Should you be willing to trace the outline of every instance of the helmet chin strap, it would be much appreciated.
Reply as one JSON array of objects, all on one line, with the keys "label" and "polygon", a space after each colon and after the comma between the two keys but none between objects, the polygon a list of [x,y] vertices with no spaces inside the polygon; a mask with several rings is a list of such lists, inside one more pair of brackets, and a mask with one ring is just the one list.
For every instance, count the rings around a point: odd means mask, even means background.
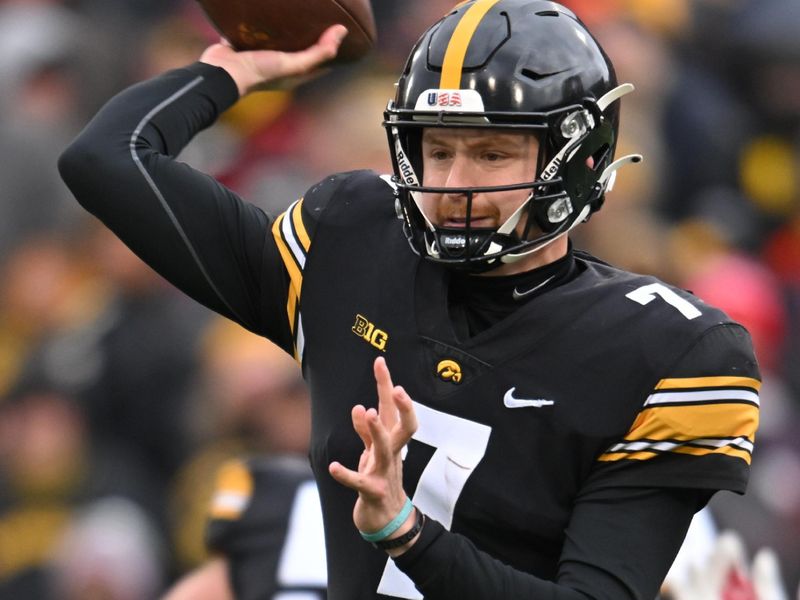
[{"label": "helmet chin strap", "polygon": [[[570,134],[566,143],[541,171],[540,180],[547,181],[553,178],[558,171],[564,161],[565,156],[569,153],[570,157],[580,148],[580,141],[587,132],[595,127],[595,119],[585,110],[579,110],[564,119],[571,122]],[[498,229],[497,234],[510,235],[515,229],[521,217],[523,209],[528,206],[534,195],[533,189],[527,198],[509,217]],[[492,242],[484,255],[492,254],[502,250],[502,245]],[[513,262],[530,252],[519,253],[519,258],[507,260],[508,257],[518,256],[511,254],[507,254],[500,258],[502,262]]]},{"label": "helmet chin strap", "polygon": [[500,261],[504,263],[514,263],[525,257],[542,249],[558,240],[564,236],[570,231],[587,218],[591,210],[591,206],[586,205],[578,216],[566,230],[551,238],[531,247],[520,253],[510,253],[500,257]]},{"label": "helmet chin strap", "polygon": [[[513,263],[547,246],[562,237],[587,218],[591,210],[590,206],[586,205],[568,229],[550,239],[519,253],[510,253],[500,257],[501,262],[508,263]],[[603,193],[612,190],[617,170],[626,165],[641,162],[643,156],[639,154],[632,154],[621,157],[606,167],[598,180],[598,184],[603,188]],[[532,192],[527,200],[518,208],[498,231],[498,233],[510,233],[518,222],[523,208],[529,203],[533,196]],[[501,231],[512,221],[513,224],[508,231]],[[496,246],[496,251],[502,250],[501,246],[493,242],[491,246]]]},{"label": "helmet chin strap", "polygon": [[[528,205],[532,199],[534,194],[532,190],[526,199],[509,217],[497,230],[497,234],[509,235],[515,230],[520,220],[523,211]],[[494,241],[492,241],[484,254],[485,255],[495,254],[503,249],[501,245]]]},{"label": "helmet chin strap", "polygon": [[[398,128],[393,127],[392,132],[394,140],[395,157],[401,173],[406,184],[419,187],[419,180],[411,163],[408,159],[400,141]],[[415,191],[408,191],[425,223],[427,228],[431,233],[435,233],[435,227],[423,210],[421,202],[421,192]],[[440,257],[440,254],[433,244],[427,242],[427,237],[423,236],[428,254],[436,258]]]},{"label": "helmet chin strap", "polygon": [[[500,257],[501,262],[508,263],[513,263],[547,246],[562,237],[587,218],[591,210],[590,206],[586,204],[578,216],[573,222],[569,228],[550,239],[525,250],[524,252],[507,254]],[[616,173],[618,169],[628,164],[634,164],[640,162],[643,157],[639,154],[632,154],[621,157],[609,165],[603,172],[598,180],[598,184],[603,188],[603,193],[611,191],[616,177]],[[523,208],[529,203],[532,198],[533,194],[525,201],[506,222],[503,227],[513,220],[514,228],[519,220]],[[499,244],[493,243],[492,245],[497,247],[495,251],[499,251],[501,248]],[[502,233],[510,233],[510,231],[505,231]]]},{"label": "helmet chin strap", "polygon": [[[542,171],[541,179],[545,181],[551,179],[559,169],[565,156],[568,162],[580,148],[579,140],[587,131],[586,127],[575,126],[567,142]],[[499,258],[502,263],[513,263],[540,250],[558,240],[587,218],[591,211],[591,207],[586,205],[572,223],[569,228],[555,236],[531,247],[522,252],[505,254]],[[598,181],[604,193],[612,189],[616,176],[616,171],[625,164],[640,162],[643,157],[638,154],[625,156],[615,161],[605,168]],[[596,105],[602,114],[606,108],[625,95],[634,91],[634,86],[629,83],[624,83],[610,90],[596,101]],[[523,209],[531,200],[533,196],[532,191],[530,196],[509,218],[498,231],[498,233],[510,234],[518,223]],[[586,123],[589,129],[594,128],[595,123],[590,114]],[[496,246],[495,252],[502,249],[499,244],[494,243],[489,247]],[[576,126],[581,121],[575,120]]]}]

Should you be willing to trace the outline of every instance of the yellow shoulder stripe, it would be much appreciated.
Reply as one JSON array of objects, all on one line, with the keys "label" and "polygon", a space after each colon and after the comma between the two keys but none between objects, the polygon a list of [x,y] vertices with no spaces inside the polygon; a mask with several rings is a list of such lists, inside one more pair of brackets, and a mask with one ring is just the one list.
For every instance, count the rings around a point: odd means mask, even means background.
[{"label": "yellow shoulder stripe", "polygon": [[690,441],[694,439],[707,438],[745,437],[752,441],[759,422],[759,407],[745,403],[720,403],[718,404],[691,404],[679,406],[666,406],[649,408],[640,412],[625,439],[631,441],[643,439],[654,440],[673,440]]},{"label": "yellow shoulder stripe", "polygon": [[279,217],[275,221],[272,228],[272,233],[285,267],[289,275],[294,293],[299,296],[302,285],[302,273],[292,253],[282,235],[282,230],[283,222],[286,217],[286,212]]},{"label": "yellow shoulder stripe", "polygon": [[303,273],[308,252],[311,244],[311,240],[302,218],[303,199],[301,198],[274,221],[272,228],[272,234],[280,255],[290,279],[290,283],[287,295],[286,311],[289,327],[294,340],[295,356],[299,363],[302,359],[303,345],[303,334],[299,310],[303,279]]}]

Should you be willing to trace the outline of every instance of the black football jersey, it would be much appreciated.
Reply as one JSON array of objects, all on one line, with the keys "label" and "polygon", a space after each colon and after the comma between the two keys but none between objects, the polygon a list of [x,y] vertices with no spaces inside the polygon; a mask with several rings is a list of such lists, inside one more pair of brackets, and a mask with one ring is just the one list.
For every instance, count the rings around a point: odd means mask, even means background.
[{"label": "black football jersey", "polygon": [[206,534],[208,548],[225,556],[228,562],[230,582],[237,600],[321,600],[326,598],[327,573],[319,496],[307,461],[300,457],[261,457],[233,461],[220,468],[210,506]]},{"label": "black football jersey", "polygon": [[[335,600],[512,598],[617,600],[654,597],[693,514],[718,489],[744,492],[758,419],[759,374],[747,332],[714,307],[657,279],[621,271],[586,254],[575,253],[577,276],[526,302],[514,313],[470,338],[457,336],[448,313],[449,271],[412,253],[396,214],[394,191],[387,179],[363,170],[324,178],[275,221],[212,179],[175,160],[182,147],[237,99],[236,86],[223,69],[197,64],[134,86],[110,101],[62,157],[59,169],[78,199],[163,276],[203,304],[270,339],[297,357],[312,393],[311,461],[319,491],[325,527],[329,597]],[[333,459],[354,468],[363,447],[350,422],[353,404],[377,405],[372,365],[376,356],[385,356],[395,383],[403,385],[414,399],[419,425],[404,458],[404,488],[429,519],[413,548],[394,560],[361,539],[351,519],[356,493],[336,483],[326,470]]]},{"label": "black football jersey", "polygon": [[[415,401],[420,426],[408,448],[404,469],[406,488],[417,507],[450,530],[465,534],[480,548],[509,565],[549,578],[555,576],[572,508],[580,495],[610,487],[641,486],[744,490],[758,416],[759,376],[746,330],[690,294],[652,278],[620,271],[586,254],[576,253],[580,276],[526,304],[508,318],[469,340],[456,339],[447,311],[448,271],[411,253],[396,216],[390,183],[370,173],[359,172],[326,179],[274,223],[273,232],[291,277],[295,301],[288,301],[288,317],[312,392],[314,411],[312,459],[326,512],[341,514],[354,498],[326,474],[332,460],[355,466],[362,447],[349,422],[352,404],[376,405],[371,365],[375,356],[384,355],[395,382],[404,386]],[[363,544],[365,559],[385,564],[376,580],[378,590],[393,597],[422,598],[408,579],[382,554]],[[329,517],[328,541],[358,535],[347,520]]]}]

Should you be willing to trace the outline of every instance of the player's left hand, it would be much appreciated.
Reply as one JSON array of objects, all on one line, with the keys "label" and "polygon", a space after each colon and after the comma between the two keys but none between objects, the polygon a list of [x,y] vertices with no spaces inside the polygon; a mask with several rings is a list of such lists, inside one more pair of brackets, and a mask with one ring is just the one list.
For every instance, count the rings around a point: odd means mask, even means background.
[{"label": "player's left hand", "polygon": [[[354,406],[351,416],[354,427],[365,446],[356,471],[347,468],[338,462],[332,462],[329,467],[330,474],[340,483],[357,491],[358,496],[353,513],[354,523],[359,530],[367,532],[379,531],[402,510],[407,497],[402,481],[402,463],[401,452],[417,428],[417,420],[411,399],[402,387],[393,385],[389,370],[384,359],[380,357],[374,361],[374,373],[377,385],[378,409],[367,409],[362,405]],[[400,535],[410,528],[406,522],[395,535]],[[413,524],[413,511],[407,522]]]}]

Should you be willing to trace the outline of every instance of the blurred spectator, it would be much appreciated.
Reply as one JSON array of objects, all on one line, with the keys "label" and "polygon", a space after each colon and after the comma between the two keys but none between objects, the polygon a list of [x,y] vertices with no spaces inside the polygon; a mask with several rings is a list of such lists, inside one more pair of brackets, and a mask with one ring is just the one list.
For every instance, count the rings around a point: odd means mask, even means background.
[{"label": "blurred spectator", "polygon": [[[220,573],[231,572],[230,589],[241,589],[242,584],[251,591],[241,597],[252,597],[254,582],[261,580],[268,590],[290,585],[291,581],[279,581],[276,571],[294,498],[310,484],[315,498],[316,493],[307,457],[310,428],[310,403],[307,390],[295,361],[278,347],[230,322],[216,316],[206,331],[202,348],[201,386],[205,396],[204,420],[197,425],[207,441],[187,464],[177,482],[174,499],[176,543],[184,567],[204,565],[178,587],[170,598],[188,598],[186,589],[194,589],[198,582],[216,581]],[[207,564],[208,548],[222,555],[229,569],[221,569],[212,562]],[[313,543],[313,539],[304,540],[305,547],[321,549]]]},{"label": "blurred spectator", "polygon": [[19,377],[28,357],[36,346],[52,330],[66,326],[70,322],[81,321],[85,313],[89,312],[94,296],[93,290],[81,273],[77,262],[72,260],[74,249],[63,238],[47,235],[26,238],[13,252],[5,256],[5,262],[0,265],[4,284],[0,289],[0,394],[5,393]]},{"label": "blurred spectator", "polygon": [[[156,495],[163,497],[175,471],[185,458],[191,445],[187,424],[189,386],[195,373],[194,350],[197,336],[209,314],[204,308],[190,304],[103,228],[95,226],[85,234],[83,246],[73,248],[72,259],[54,252],[47,255],[40,277],[32,280],[26,293],[8,316],[19,329],[25,327],[23,318],[35,307],[42,306],[30,316],[28,329],[39,330],[37,335],[28,334],[27,355],[18,367],[18,385],[45,383],[66,391],[80,403],[85,416],[87,438],[100,445],[110,444],[123,448],[133,462],[147,470]],[[151,516],[162,523],[166,519],[164,503],[160,500],[150,504]],[[76,274],[61,274],[55,269],[63,268],[62,262],[71,263]],[[31,280],[30,271],[23,270],[22,283]]]},{"label": "blurred spectator", "polygon": [[220,470],[211,502],[206,529],[206,543],[213,556],[180,580],[164,600],[242,600],[300,596],[305,600],[322,600],[326,597],[327,573],[321,508],[316,487],[307,458],[299,455],[280,453],[227,462]]},{"label": "blurred spectator", "polygon": [[[151,511],[158,502],[153,486],[141,464],[115,446],[90,443],[83,413],[75,399],[57,389],[39,386],[17,390],[0,405],[0,430],[2,437],[0,448],[0,579],[0,597],[20,599],[67,598],[60,593],[50,595],[50,557],[80,511],[94,501],[111,497],[126,498],[137,506],[145,522],[144,507]],[[162,567],[156,564],[153,571],[160,572]]]},{"label": "blurred spectator", "polygon": [[684,577],[672,579],[668,576],[663,595],[663,600],[790,600],[781,577],[779,559],[771,548],[760,548],[750,564],[748,558],[746,546],[740,536],[732,531],[725,531],[717,536],[709,552],[703,560],[691,565]]},{"label": "blurred spectator", "polygon": [[[229,170],[221,174],[220,180],[272,215],[282,212],[307,189],[327,174],[347,169],[358,159],[358,164],[384,174],[392,171],[385,132],[381,126],[386,100],[393,92],[394,80],[381,72],[364,71],[351,74],[350,78],[338,82],[323,95],[306,92],[289,108],[275,119],[254,127],[245,140],[241,154]],[[234,109],[233,119],[243,116],[245,109],[252,115],[252,106],[260,106],[268,115],[277,103],[284,106],[289,100],[273,93],[244,97]],[[325,85],[329,78],[313,83],[313,90]],[[241,129],[246,126],[240,121],[237,126]],[[335,145],[337,152],[329,152]]]},{"label": "blurred spectator", "polygon": [[777,278],[766,268],[748,255],[738,250],[731,242],[730,234],[722,229],[721,219],[712,220],[696,218],[684,221],[672,230],[670,237],[673,279],[708,303],[720,307],[735,320],[745,325],[753,338],[754,346],[761,368],[773,376],[779,374],[780,367],[779,360],[784,347],[786,331],[786,311]]},{"label": "blurred spectator", "polygon": [[77,83],[71,61],[75,51],[74,39],[79,35],[78,21],[70,14],[58,6],[32,4],[0,4],[0,94],[0,175],[0,257],[5,255],[28,236],[44,231],[65,230],[83,219],[57,173],[55,162],[60,150],[77,131]]},{"label": "blurred spectator", "polygon": [[[748,495],[735,501],[718,494],[709,504],[722,528],[737,529],[748,547],[771,546],[783,557],[788,581],[795,585],[800,573],[800,560],[795,541],[800,532],[800,485],[800,478],[792,475],[793,471],[800,473],[800,462],[790,459],[799,449],[794,432],[799,424],[797,404],[784,380],[782,359],[787,343],[787,311],[779,281],[763,264],[737,248],[735,220],[732,227],[720,212],[684,221],[672,230],[669,237],[673,279],[705,301],[720,307],[746,327],[751,334],[763,377],[761,392],[761,420]],[[755,518],[749,519],[738,518],[743,509]],[[773,467],[779,462],[781,469]]]},{"label": "blurred spectator", "polygon": [[163,544],[146,514],[135,504],[123,498],[109,497],[88,504],[77,513],[58,544],[54,552],[50,587],[53,599],[62,600],[152,600],[162,587],[163,573],[162,564]]}]

